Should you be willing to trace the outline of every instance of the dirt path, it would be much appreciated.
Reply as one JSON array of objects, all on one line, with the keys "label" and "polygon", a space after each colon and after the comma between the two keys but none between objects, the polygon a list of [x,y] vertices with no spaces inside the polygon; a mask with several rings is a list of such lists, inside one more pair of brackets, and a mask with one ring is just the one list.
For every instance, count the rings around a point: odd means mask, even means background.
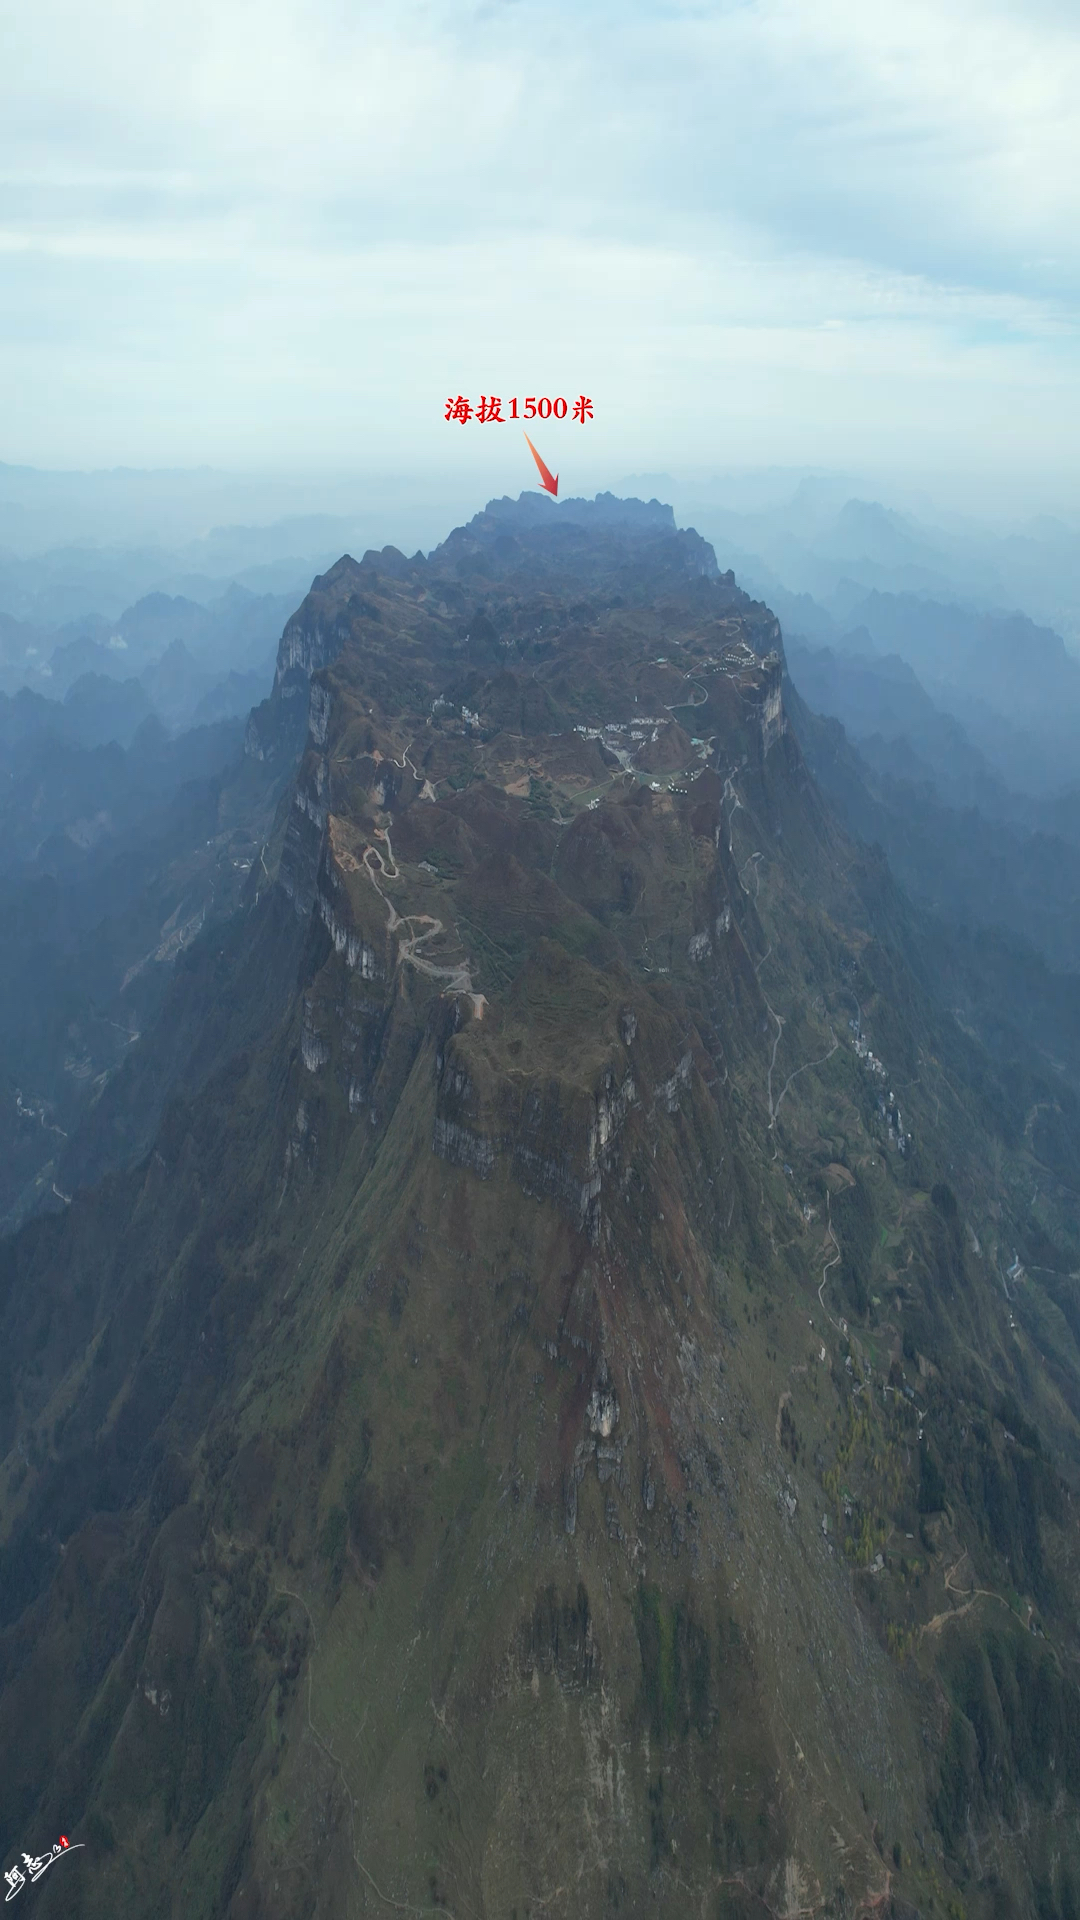
[{"label": "dirt path", "polygon": [[684,701],[678,701],[674,703],[662,703],[668,712],[674,712],[677,707],[696,707],[708,703],[709,694],[699,681],[693,678],[690,674],[686,674],[683,679],[696,689],[700,697],[696,700]]},{"label": "dirt path", "polygon": [[837,1332],[843,1331],[825,1307],[823,1295],[828,1273],[841,1259],[841,1252],[831,1222],[831,1193],[827,1198],[828,1222],[826,1239],[831,1240],[834,1250],[834,1257],[825,1263],[821,1283],[818,1290],[819,1304],[823,1313]]},{"label": "dirt path", "polygon": [[[401,916],[379,883],[379,878],[387,882],[400,878],[388,832],[384,836],[390,864],[389,869],[380,849],[373,845],[366,846],[360,862],[354,863],[358,871],[363,870],[386,907],[388,932],[397,933],[399,962],[411,965],[428,976],[445,982],[447,992],[465,994],[471,1000],[476,1017],[482,1018],[487,1003],[485,996],[475,989],[471,977],[471,965],[467,958],[453,965],[441,966],[423,956],[418,949],[444,932],[444,923],[436,916],[425,914]],[[398,930],[413,927],[426,929],[419,932],[402,932]]]},{"label": "dirt path", "polygon": [[[830,1059],[839,1046],[839,1040],[833,1034],[832,1045],[826,1054],[818,1059],[805,1063],[790,1074],[776,1101],[774,1106],[771,1101],[771,1067],[769,1078],[770,1108],[770,1130],[773,1126],[783,1100],[795,1077],[813,1067],[820,1066]],[[773,1062],[780,1036],[778,1034],[773,1053]]]},{"label": "dirt path", "polygon": [[[979,1598],[985,1597],[996,1601],[1012,1613],[1011,1605],[1004,1597],[992,1590],[973,1588],[967,1590],[968,1596],[964,1604],[933,1616],[919,1631],[924,1634],[939,1634],[946,1623],[960,1618],[972,1609]],[[963,1591],[952,1584],[953,1579],[969,1555],[966,1549],[945,1576],[945,1588],[947,1593],[953,1594]]]}]

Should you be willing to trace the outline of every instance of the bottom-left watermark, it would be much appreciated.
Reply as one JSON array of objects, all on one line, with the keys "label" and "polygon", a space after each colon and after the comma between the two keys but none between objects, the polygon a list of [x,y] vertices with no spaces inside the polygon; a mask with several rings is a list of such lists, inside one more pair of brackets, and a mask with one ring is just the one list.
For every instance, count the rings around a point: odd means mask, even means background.
[{"label": "bottom-left watermark", "polygon": [[71,1843],[66,1835],[61,1835],[49,1852],[39,1856],[32,1856],[24,1852],[21,1857],[25,1871],[18,1865],[5,1872],[4,1877],[8,1890],[5,1896],[5,1903],[13,1899],[29,1881],[35,1883],[59,1859],[67,1854],[81,1849],[85,1843]]}]

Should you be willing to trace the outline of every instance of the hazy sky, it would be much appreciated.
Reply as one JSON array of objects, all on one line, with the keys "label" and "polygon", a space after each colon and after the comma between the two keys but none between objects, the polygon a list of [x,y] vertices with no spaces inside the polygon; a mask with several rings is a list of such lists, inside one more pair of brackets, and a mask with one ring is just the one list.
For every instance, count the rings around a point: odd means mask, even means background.
[{"label": "hazy sky", "polygon": [[496,0],[480,6],[328,0],[96,0],[4,0],[0,36],[0,459],[45,465],[194,464],[279,468],[471,468],[490,492],[529,484],[517,430],[444,423],[447,394],[590,394],[596,422],[537,431],[541,450],[571,485],[633,470],[771,461],[1077,474],[1080,11],[1073,2],[767,0],[715,5]]}]

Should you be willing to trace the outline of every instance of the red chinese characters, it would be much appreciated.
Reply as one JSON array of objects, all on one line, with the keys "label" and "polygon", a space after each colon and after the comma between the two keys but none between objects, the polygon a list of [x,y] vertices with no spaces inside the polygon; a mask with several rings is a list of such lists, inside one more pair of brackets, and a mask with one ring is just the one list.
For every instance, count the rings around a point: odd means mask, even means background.
[{"label": "red chinese characters", "polygon": [[[520,420],[565,420],[569,416],[575,423],[582,424],[594,418],[594,406],[591,398],[581,393],[571,406],[562,396],[556,398],[527,396],[521,404],[516,396],[505,403],[501,396],[482,395],[475,407],[465,395],[447,397],[444,420],[464,425],[474,418],[480,424],[503,423]],[[504,404],[509,410],[504,413]]]}]

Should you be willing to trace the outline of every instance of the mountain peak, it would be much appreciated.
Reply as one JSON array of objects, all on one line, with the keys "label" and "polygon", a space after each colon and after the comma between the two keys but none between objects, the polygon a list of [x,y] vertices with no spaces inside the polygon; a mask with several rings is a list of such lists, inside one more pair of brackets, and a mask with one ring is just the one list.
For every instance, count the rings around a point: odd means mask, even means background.
[{"label": "mountain peak", "polygon": [[570,522],[590,528],[623,529],[636,532],[647,530],[674,532],[676,527],[673,509],[655,499],[645,502],[636,498],[620,498],[609,492],[598,493],[592,500],[573,496],[556,502],[538,491],[523,491],[516,499],[506,496],[490,500],[467,526],[472,531],[493,521],[509,527],[521,526],[527,528]]},{"label": "mountain peak", "polygon": [[[262,794],[243,910],[189,947],[163,1027],[102,1102],[102,1130],[152,1085],[161,1117],[137,1164],[70,1202],[4,1251],[0,1332],[14,1361],[0,1603],[0,1725],[19,1822],[69,1809],[96,1845],[88,1914],[176,1911],[269,1919],[381,1909],[563,1916],[907,1915],[971,1898],[973,1920],[1040,1913],[1043,1862],[1078,1845],[1080,1697],[1072,1671],[1080,1355],[1071,1336],[1076,1114],[1063,1093],[1011,1092],[926,988],[914,922],[879,853],[849,840],[812,781],[784,699],[778,621],[717,568],[711,547],[649,503],[588,503],[585,518],[534,500],[476,516],[425,559],[343,556],[285,625],[274,695],[253,718],[248,761],[222,810]],[[18,1734],[49,1673],[54,1753]],[[987,1858],[999,1884],[975,1898]]]}]

